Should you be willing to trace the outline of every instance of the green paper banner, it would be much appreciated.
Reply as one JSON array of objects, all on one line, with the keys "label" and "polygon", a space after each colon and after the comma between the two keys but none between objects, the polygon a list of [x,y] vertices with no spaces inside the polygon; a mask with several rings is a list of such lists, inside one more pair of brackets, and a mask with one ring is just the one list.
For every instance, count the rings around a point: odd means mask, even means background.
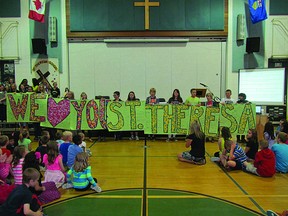
[{"label": "green paper banner", "polygon": [[136,101],[128,101],[126,102],[109,102],[107,108],[107,126],[109,131],[135,131],[144,130],[145,120],[145,104],[144,102]]},{"label": "green paper banner", "polygon": [[46,121],[47,111],[46,107],[47,101],[47,95],[45,94],[39,94],[29,93],[23,94],[13,93],[11,94],[7,94],[6,98],[7,110],[7,122],[39,122]]},{"label": "green paper banner", "polygon": [[189,125],[189,115],[190,111],[188,106],[186,105],[170,105],[166,104],[168,105],[147,105],[145,106],[146,112],[145,133],[148,134],[187,134],[187,129]]},{"label": "green paper banner", "polygon": [[41,122],[41,126],[70,130],[96,130],[107,129],[110,131],[137,131],[144,130],[145,134],[189,134],[189,125],[194,121],[198,121],[202,129],[207,136],[214,136],[218,135],[219,127],[228,126],[233,134],[245,134],[249,128],[256,128],[256,121],[255,104],[244,104],[222,105],[219,107],[213,107],[178,105],[146,105],[144,101],[114,102],[102,100],[73,100],[49,98],[44,94],[26,93],[28,94],[11,94],[7,94],[7,122]]},{"label": "green paper banner", "polygon": [[47,121],[41,122],[41,126],[46,127],[52,127],[61,129],[78,130],[100,130],[106,128],[105,102],[106,101],[100,100],[74,100],[60,99],[48,98],[47,105]]},{"label": "green paper banner", "polygon": [[220,124],[220,128],[225,126],[229,128],[230,128],[230,132],[233,134],[246,134],[248,130],[248,129],[252,129],[256,128],[256,105],[254,104],[248,103],[250,104],[232,104],[234,105],[229,104],[221,106]]}]

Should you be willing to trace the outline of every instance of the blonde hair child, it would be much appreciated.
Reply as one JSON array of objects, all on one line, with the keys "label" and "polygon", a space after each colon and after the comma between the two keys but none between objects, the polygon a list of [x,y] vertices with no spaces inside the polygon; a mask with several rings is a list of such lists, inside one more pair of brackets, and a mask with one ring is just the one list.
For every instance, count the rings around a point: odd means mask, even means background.
[{"label": "blonde hair child", "polygon": [[72,139],[73,135],[72,132],[68,131],[64,131],[63,134],[63,140],[64,142],[60,145],[59,150],[62,156],[63,156],[62,160],[63,158],[63,165],[66,166],[67,166],[68,156],[68,149],[71,144],[72,146]]},{"label": "blonde hair child", "polygon": [[199,165],[202,165],[206,163],[205,154],[205,134],[201,131],[201,127],[199,123],[195,120],[191,125],[190,130],[191,134],[186,137],[186,142],[185,147],[187,148],[191,147],[191,151],[186,151],[179,154],[178,155],[178,159],[183,162],[186,162]]},{"label": "blonde hair child", "polygon": [[92,177],[91,168],[91,167],[88,162],[88,154],[84,152],[77,154],[75,160],[74,166],[67,172],[67,184],[63,185],[64,190],[65,189],[73,187],[76,190],[81,191],[85,191],[91,188],[91,189],[96,191],[98,193],[102,191],[100,187],[99,187],[97,183],[97,179]]}]

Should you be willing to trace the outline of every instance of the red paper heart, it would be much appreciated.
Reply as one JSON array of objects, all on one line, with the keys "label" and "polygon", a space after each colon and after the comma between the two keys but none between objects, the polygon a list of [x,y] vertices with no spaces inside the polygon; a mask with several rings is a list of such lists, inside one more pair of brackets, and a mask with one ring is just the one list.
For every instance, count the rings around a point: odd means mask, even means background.
[{"label": "red paper heart", "polygon": [[70,114],[70,101],[68,100],[62,100],[57,103],[53,98],[49,98],[48,101],[48,120],[53,127],[57,126],[60,123]]}]

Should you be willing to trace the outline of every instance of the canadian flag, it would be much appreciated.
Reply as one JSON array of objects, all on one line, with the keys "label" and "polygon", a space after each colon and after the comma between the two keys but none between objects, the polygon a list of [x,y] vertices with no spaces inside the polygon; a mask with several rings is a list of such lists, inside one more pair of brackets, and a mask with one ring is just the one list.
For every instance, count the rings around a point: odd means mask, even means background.
[{"label": "canadian flag", "polygon": [[45,7],[45,0],[31,0],[30,3],[29,18],[39,22],[44,23]]}]

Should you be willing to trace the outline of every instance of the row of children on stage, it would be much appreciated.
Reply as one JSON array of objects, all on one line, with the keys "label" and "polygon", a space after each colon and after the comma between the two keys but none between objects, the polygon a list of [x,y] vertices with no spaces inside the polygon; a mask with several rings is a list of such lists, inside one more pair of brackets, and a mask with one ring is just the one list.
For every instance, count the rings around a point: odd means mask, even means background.
[{"label": "row of children on stage", "polygon": [[[273,126],[271,122],[267,122],[265,126],[264,139],[258,143],[257,132],[255,129],[249,129],[246,138],[246,145],[244,150],[237,142],[235,142],[232,138],[230,131],[228,127],[223,127],[221,130],[221,136],[218,142],[219,152],[214,153],[216,154],[210,159],[221,164],[226,170],[242,170],[264,177],[272,177],[276,172],[284,173],[288,173],[288,141],[287,134],[281,131],[277,135],[275,139]],[[201,165],[206,164],[205,153],[205,136],[201,129],[199,123],[195,121],[191,126],[191,134],[186,139],[185,148],[191,148],[191,151],[186,151],[178,155],[178,159],[181,161]],[[273,130],[272,133],[269,128]],[[257,149],[260,148],[260,151]]]},{"label": "row of children on stage", "polygon": [[[9,145],[9,140],[7,136],[0,136],[0,181],[1,185],[0,198],[1,203],[0,210],[0,215],[14,215],[16,211],[21,211],[27,214],[33,212],[37,215],[42,215],[42,212],[37,209],[37,205],[40,209],[41,205],[52,201],[60,197],[61,195],[58,189],[61,185],[64,189],[73,187],[76,190],[83,191],[91,189],[99,193],[101,189],[97,183],[96,179],[92,177],[91,168],[88,161],[89,155],[85,152],[86,144],[81,133],[73,136],[71,131],[65,131],[63,134],[63,140],[50,141],[49,134],[43,135],[40,140],[39,145],[35,151],[30,151],[28,145],[19,145],[14,148],[13,155],[7,146]],[[31,199],[21,199],[32,193],[35,198],[36,205],[32,208],[25,206],[27,203],[31,204]],[[14,184],[9,185],[7,179],[9,175],[13,177]],[[44,172],[44,180],[42,181],[42,172]],[[19,194],[20,187],[23,194]]]}]

